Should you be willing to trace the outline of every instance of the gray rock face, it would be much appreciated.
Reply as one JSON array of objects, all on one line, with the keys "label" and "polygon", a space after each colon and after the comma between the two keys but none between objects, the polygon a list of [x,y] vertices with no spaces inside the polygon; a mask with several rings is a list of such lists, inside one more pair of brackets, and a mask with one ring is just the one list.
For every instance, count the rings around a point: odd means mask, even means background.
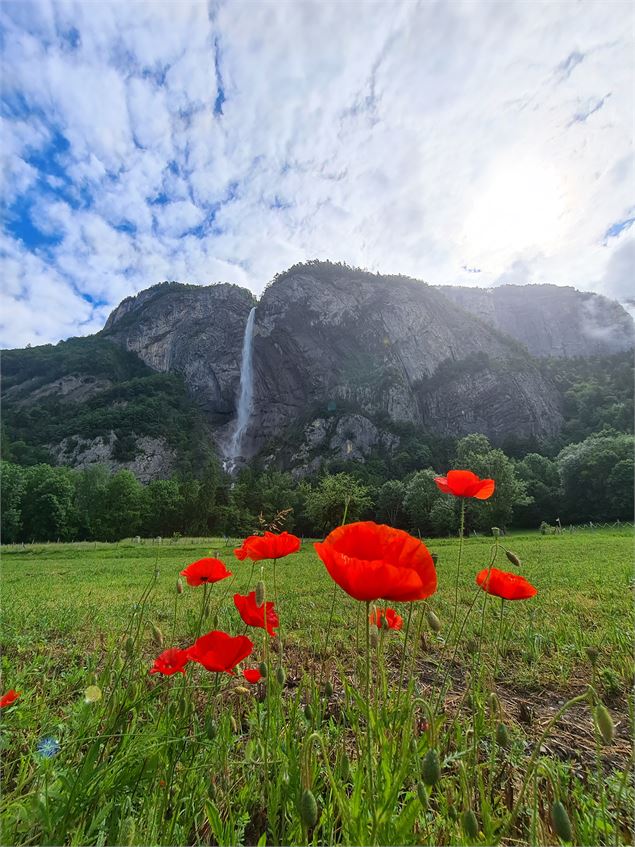
[{"label": "gray rock face", "polygon": [[117,436],[111,431],[108,436],[89,439],[78,437],[66,438],[58,445],[49,445],[50,452],[57,460],[59,464],[65,464],[82,469],[101,464],[113,472],[124,469],[131,470],[140,482],[146,483],[156,479],[169,478],[176,468],[176,454],[169,446],[165,438],[139,437],[136,442],[136,449],[138,453],[132,461],[122,461],[114,458],[113,453]]},{"label": "gray rock face", "polygon": [[233,417],[240,373],[240,356],[245,323],[254,302],[250,292],[237,286],[226,284],[199,286],[163,283],[124,300],[110,315],[103,331],[105,335],[138,355],[148,365],[159,372],[175,372],[182,375],[191,393],[214,424],[221,425]]},{"label": "gray rock face", "polygon": [[634,320],[620,304],[597,294],[578,291],[571,287],[548,285],[502,286],[489,289],[439,285],[438,290],[463,308],[524,344],[534,356],[570,357],[611,354],[632,348],[635,342]]}]

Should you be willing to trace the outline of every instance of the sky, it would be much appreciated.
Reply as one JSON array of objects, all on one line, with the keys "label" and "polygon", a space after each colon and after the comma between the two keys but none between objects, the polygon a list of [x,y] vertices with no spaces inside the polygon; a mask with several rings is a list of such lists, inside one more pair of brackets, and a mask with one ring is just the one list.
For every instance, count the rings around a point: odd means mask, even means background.
[{"label": "sky", "polygon": [[0,246],[2,287],[0,347],[48,343],[101,330],[109,311],[125,297],[166,279],[192,283],[234,282],[259,294],[276,273],[306,258],[332,259],[380,272],[408,274],[433,284],[492,285],[550,282],[598,292],[625,302],[635,297],[634,56],[634,5],[629,2],[484,2],[276,0],[217,2],[72,2],[68,0],[4,0],[0,8],[2,96],[3,220]]}]

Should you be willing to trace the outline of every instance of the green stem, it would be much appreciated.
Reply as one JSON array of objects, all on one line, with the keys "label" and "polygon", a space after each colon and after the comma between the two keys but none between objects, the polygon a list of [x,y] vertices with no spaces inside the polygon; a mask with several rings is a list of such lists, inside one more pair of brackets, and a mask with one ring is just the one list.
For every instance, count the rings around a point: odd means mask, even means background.
[{"label": "green stem", "polygon": [[393,731],[396,727],[396,723],[398,720],[399,709],[403,682],[403,677],[405,664],[405,660],[407,648],[408,636],[410,628],[413,606],[413,602],[410,602],[404,638],[404,642],[401,660],[399,680],[395,710],[395,724],[393,727]]},{"label": "green stem", "polygon": [[371,813],[372,826],[371,843],[374,841],[374,837],[376,826],[376,819],[373,766],[372,750],[371,705],[371,656],[370,633],[370,602],[366,600],[366,707],[367,729],[367,773],[370,789],[369,805]]},{"label": "green stem", "polygon": [[460,577],[462,556],[464,533],[465,505],[465,499],[461,498],[460,522],[459,531],[459,545],[455,584],[455,595],[453,615],[447,638],[449,642],[454,628],[458,613],[458,601]]},{"label": "green stem", "polygon": [[499,631],[497,640],[495,657],[494,674],[493,684],[496,685],[496,679],[497,675],[498,663],[500,652],[500,648],[502,639],[504,616],[504,605],[505,601],[504,598],[501,598],[501,605],[500,620]]},{"label": "green stem", "polygon": [[461,638],[465,628],[468,619],[480,593],[480,588],[475,594],[461,625],[456,641],[454,651],[451,660],[447,665],[446,670],[435,705],[434,712],[436,713],[439,707],[441,700],[445,695],[444,689],[448,679],[452,665],[453,665],[457,654]]}]

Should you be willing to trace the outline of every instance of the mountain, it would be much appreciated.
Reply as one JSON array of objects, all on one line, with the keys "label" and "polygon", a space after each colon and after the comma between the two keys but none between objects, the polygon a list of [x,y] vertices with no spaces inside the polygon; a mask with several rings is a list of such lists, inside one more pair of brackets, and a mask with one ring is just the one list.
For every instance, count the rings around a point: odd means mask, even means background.
[{"label": "mountain", "polygon": [[[308,262],[276,276],[256,305],[253,340],[253,401],[241,453],[266,465],[291,468],[298,476],[318,469],[326,457],[365,460],[376,452],[394,453],[408,434],[450,438],[481,431],[498,445],[514,438],[538,443],[556,437],[562,426],[562,394],[534,356],[572,356],[610,352],[632,339],[632,319],[616,304],[603,298],[553,286],[504,287],[473,296],[473,290],[435,287],[407,277],[377,275],[328,262]],[[256,301],[248,290],[226,284],[203,286],[163,283],[124,300],[111,314],[101,334],[3,355],[4,422],[11,440],[32,461],[33,451],[45,450],[60,462],[84,466],[99,461],[132,468],[142,479],[164,476],[181,467],[195,469],[214,446],[221,455],[227,450],[236,421],[242,349],[248,316]],[[579,331],[593,314],[595,331]]]}]

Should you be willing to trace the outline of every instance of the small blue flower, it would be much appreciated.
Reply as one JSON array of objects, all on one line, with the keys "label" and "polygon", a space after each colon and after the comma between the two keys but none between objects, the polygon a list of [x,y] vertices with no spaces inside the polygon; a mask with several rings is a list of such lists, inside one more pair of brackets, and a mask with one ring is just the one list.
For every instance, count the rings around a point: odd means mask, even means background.
[{"label": "small blue flower", "polygon": [[54,738],[50,736],[41,738],[37,745],[37,752],[44,758],[52,758],[60,751],[60,743]]}]

